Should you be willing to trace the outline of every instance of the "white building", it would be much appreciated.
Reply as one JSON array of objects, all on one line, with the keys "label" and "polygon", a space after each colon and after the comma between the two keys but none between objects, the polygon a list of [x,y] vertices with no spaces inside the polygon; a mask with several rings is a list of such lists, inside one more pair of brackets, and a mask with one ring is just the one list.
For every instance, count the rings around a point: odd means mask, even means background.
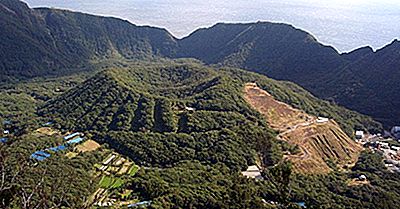
[{"label": "white building", "polygon": [[368,178],[364,175],[360,175],[358,179],[361,181],[366,181],[367,179]]},{"label": "white building", "polygon": [[390,143],[384,142],[378,142],[378,143],[382,148],[386,149],[390,149],[389,144]]},{"label": "white building", "polygon": [[391,146],[391,149],[398,152],[400,151],[400,147],[396,146]]},{"label": "white building", "polygon": [[327,118],[321,117],[317,117],[319,118],[315,121],[318,123],[325,123],[329,121],[329,119]]},{"label": "white building", "polygon": [[261,179],[264,177],[262,177],[260,169],[259,170],[258,166],[254,165],[253,166],[249,166],[247,170],[243,172],[242,171],[242,175],[248,177],[246,178]]},{"label": "white building", "polygon": [[104,161],[103,160],[103,165],[107,165],[113,160],[114,160],[115,157],[116,159],[116,155],[113,155],[111,156]]},{"label": "white building", "polygon": [[364,132],[362,131],[356,131],[356,139],[360,139],[364,138]]},{"label": "white building", "polygon": [[196,111],[196,109],[191,107],[186,107],[184,108],[188,111]]}]

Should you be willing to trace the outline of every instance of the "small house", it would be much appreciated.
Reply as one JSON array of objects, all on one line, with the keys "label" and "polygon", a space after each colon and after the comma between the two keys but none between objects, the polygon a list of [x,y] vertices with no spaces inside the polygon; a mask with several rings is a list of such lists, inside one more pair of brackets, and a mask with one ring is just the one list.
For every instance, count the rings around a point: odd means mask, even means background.
[{"label": "small house", "polygon": [[8,139],[9,138],[0,138],[0,143],[7,143]]},{"label": "small house", "polygon": [[128,205],[127,207],[129,208],[140,207],[145,207],[150,206],[152,201],[142,201],[144,202],[140,202]]},{"label": "small house", "polygon": [[68,140],[73,138],[77,136],[80,136],[82,134],[78,132],[77,133],[73,133],[68,135],[64,137],[64,140]]},{"label": "small house", "polygon": [[364,175],[360,175],[358,178],[359,181],[366,181],[367,179],[368,178]]},{"label": "small house", "polygon": [[384,165],[389,168],[395,167],[394,166],[394,164],[390,163]]},{"label": "small house", "polygon": [[318,123],[325,123],[329,121],[329,119],[324,117],[318,117],[316,121]]},{"label": "small house", "polygon": [[53,122],[46,122],[48,123],[44,123],[43,126],[49,126],[53,125]]},{"label": "small house", "polygon": [[190,107],[185,107],[185,110],[191,112],[195,111],[197,109]]},{"label": "small house", "polygon": [[5,130],[4,129],[3,134],[7,135],[11,133],[10,132],[9,130]]},{"label": "small house", "polygon": [[379,142],[379,146],[382,148],[386,149],[390,149],[389,143],[385,142]]},{"label": "small house", "polygon": [[262,174],[261,176],[261,172],[257,165],[252,165],[254,166],[249,166],[247,170],[243,172],[242,171],[242,175],[248,178],[259,179],[263,179]]},{"label": "small house", "polygon": [[3,123],[3,125],[11,125],[13,123],[9,120],[4,120]]},{"label": "small house", "polygon": [[304,202],[297,202],[296,205],[297,205],[301,208],[307,208],[306,205],[306,203]]},{"label": "small house", "polygon": [[85,140],[84,139],[84,138],[79,137],[74,139],[73,139],[66,142],[66,143],[70,145],[71,144],[77,144]]},{"label": "small house", "polygon": [[391,149],[394,151],[398,151],[396,152],[400,151],[400,147],[396,146],[391,146]]},{"label": "small house", "polygon": [[360,139],[364,138],[364,132],[362,131],[356,131],[356,135],[355,133],[356,137],[356,139]]}]

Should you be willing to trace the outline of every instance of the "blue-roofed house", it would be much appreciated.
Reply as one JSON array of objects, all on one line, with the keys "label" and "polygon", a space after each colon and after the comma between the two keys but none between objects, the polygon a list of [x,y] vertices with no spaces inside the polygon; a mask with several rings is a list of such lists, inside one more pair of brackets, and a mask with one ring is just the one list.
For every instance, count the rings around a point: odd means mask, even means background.
[{"label": "blue-roofed house", "polygon": [[82,133],[76,132],[78,133],[75,133],[68,135],[64,137],[64,140],[68,140],[80,135]]},{"label": "blue-roofed house", "polygon": [[51,156],[50,154],[43,151],[38,151],[34,152],[31,156],[32,159],[37,159],[35,160],[43,161],[45,159],[50,157]]},{"label": "blue-roofed house", "polygon": [[82,142],[84,139],[80,137],[73,139],[66,142],[68,144],[74,144]]},{"label": "blue-roofed house", "polygon": [[0,138],[0,143],[6,143],[8,140],[8,138]]},{"label": "blue-roofed house", "polygon": [[306,205],[306,203],[304,202],[297,202],[296,204],[302,208],[307,208]]},{"label": "blue-roofed house", "polygon": [[142,207],[149,206],[151,203],[151,201],[142,201],[144,202],[140,202],[133,204],[128,205],[128,208],[138,207]]},{"label": "blue-roofed house", "polygon": [[51,156],[50,154],[43,151],[36,151],[34,154],[36,155],[43,156],[47,158]]},{"label": "blue-roofed house", "polygon": [[62,151],[66,149],[66,146],[62,145],[59,146],[50,148],[48,150],[55,152],[57,152]]},{"label": "blue-roofed house", "polygon": [[13,123],[9,120],[4,120],[3,123],[3,125],[11,125]]},{"label": "blue-roofed house", "polygon": [[46,157],[41,156],[34,154],[32,154],[31,157],[32,159],[36,159],[37,160],[42,161],[46,159]]},{"label": "blue-roofed house", "polygon": [[53,125],[53,122],[48,122],[44,124],[42,125],[44,126],[48,126]]}]

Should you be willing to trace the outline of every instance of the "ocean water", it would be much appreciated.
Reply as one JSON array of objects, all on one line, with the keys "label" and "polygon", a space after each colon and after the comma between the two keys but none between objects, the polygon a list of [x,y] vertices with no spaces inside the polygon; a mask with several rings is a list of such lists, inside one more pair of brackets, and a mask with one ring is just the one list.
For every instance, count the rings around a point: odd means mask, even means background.
[{"label": "ocean water", "polygon": [[165,28],[175,36],[179,38],[185,37],[198,28],[211,26],[219,22],[247,22],[264,21],[288,23],[311,33],[321,42],[334,47],[343,53],[359,47],[368,45],[376,49],[383,47],[394,39],[400,37],[400,0],[23,0],[33,7],[51,7],[60,8],[100,15],[117,17],[128,20],[136,25],[150,25]]}]

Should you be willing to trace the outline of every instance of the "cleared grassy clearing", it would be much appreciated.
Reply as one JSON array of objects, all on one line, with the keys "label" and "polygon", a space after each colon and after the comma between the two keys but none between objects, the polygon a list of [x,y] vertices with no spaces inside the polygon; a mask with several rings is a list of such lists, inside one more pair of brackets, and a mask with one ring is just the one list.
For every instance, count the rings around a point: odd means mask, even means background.
[{"label": "cleared grassy clearing", "polygon": [[82,144],[81,144],[77,146],[76,145],[76,149],[80,152],[87,152],[94,151],[101,147],[101,145],[96,142],[92,140],[87,140],[87,141]]},{"label": "cleared grassy clearing", "polygon": [[70,159],[75,158],[78,154],[79,153],[72,152],[68,152],[65,156],[69,158]]},{"label": "cleared grassy clearing", "polygon": [[116,178],[109,176],[103,176],[99,183],[100,187],[106,189],[114,189],[119,188],[124,185],[125,181],[124,180],[120,178]]},{"label": "cleared grassy clearing", "polygon": [[35,132],[35,133],[43,135],[52,136],[56,134],[59,134],[59,131],[53,129],[49,127],[44,127],[37,129]]}]

